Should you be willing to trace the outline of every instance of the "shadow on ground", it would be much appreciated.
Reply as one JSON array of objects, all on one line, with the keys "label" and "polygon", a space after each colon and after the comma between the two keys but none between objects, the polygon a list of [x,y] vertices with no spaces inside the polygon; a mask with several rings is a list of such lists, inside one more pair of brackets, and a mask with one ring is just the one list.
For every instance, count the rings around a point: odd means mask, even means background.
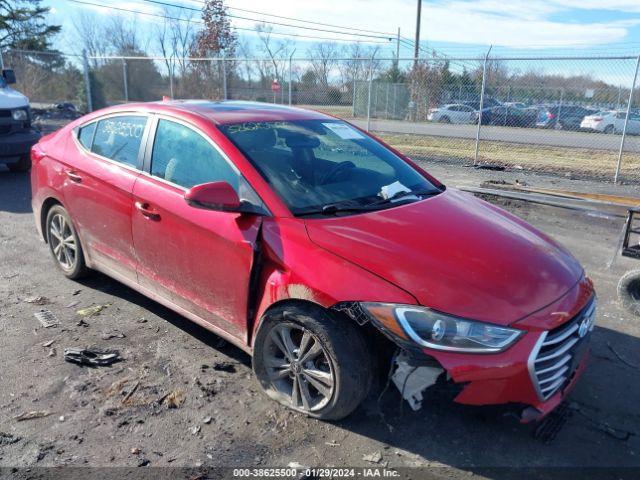
[{"label": "shadow on ground", "polygon": [[4,211],[12,213],[28,213],[32,211],[31,206],[31,198],[30,173],[26,172],[9,172],[4,166],[0,166],[0,211]]}]

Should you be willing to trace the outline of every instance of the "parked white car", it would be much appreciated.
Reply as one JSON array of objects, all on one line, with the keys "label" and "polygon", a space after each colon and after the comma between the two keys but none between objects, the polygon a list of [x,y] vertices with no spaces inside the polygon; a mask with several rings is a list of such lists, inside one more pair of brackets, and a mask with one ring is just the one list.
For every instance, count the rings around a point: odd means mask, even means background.
[{"label": "parked white car", "polygon": [[430,109],[427,118],[429,121],[443,123],[468,124],[476,123],[476,115],[474,109],[468,105],[458,104],[449,104],[434,109]]},{"label": "parked white car", "polygon": [[[636,113],[630,113],[626,132],[629,134],[640,135],[640,114]],[[625,110],[616,114],[614,129],[615,133],[622,133],[624,126],[626,114]]]},{"label": "parked white car", "polygon": [[580,128],[585,129],[592,130],[609,134],[616,132],[616,119],[617,115],[622,113],[624,122],[624,112],[608,111],[601,111],[594,114],[585,116],[580,124]]},{"label": "parked white car", "polygon": [[[622,110],[620,111],[603,111],[596,114],[584,117],[580,127],[606,133],[614,133],[621,134],[623,130],[626,116],[626,111]],[[629,118],[627,129],[627,134],[640,135],[640,114],[631,112]]]},{"label": "parked white car", "polygon": [[6,164],[11,171],[23,172],[29,170],[31,166],[30,153],[31,146],[35,144],[41,137],[40,132],[34,129],[31,124],[32,118],[28,98],[8,85],[16,83],[16,77],[14,71],[10,69],[3,69],[0,74],[0,164]]}]

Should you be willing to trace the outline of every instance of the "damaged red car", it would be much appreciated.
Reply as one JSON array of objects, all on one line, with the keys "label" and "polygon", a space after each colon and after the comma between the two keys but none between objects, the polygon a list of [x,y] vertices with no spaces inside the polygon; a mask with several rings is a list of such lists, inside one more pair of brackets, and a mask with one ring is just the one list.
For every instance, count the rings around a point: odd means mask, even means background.
[{"label": "damaged red car", "polygon": [[351,413],[366,397],[375,378],[388,374],[414,408],[419,408],[424,389],[449,387],[457,402],[475,405],[510,404],[518,408],[524,421],[542,418],[563,400],[584,369],[596,305],[594,289],[580,264],[558,243],[511,214],[473,196],[445,186],[399,152],[348,123],[317,112],[257,103],[190,101],[165,101],[114,107],[88,114],[42,140],[32,148],[32,202],[36,224],[60,271],[73,280],[93,270],[101,271],[216,333],[252,355],[255,375],[265,393],[284,405],[320,419],[339,419]]}]

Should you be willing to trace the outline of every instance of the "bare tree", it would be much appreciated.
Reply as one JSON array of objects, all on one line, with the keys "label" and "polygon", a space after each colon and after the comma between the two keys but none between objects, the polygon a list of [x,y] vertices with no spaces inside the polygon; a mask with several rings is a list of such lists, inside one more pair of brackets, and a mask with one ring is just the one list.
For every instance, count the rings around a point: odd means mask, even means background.
[{"label": "bare tree", "polygon": [[193,48],[194,42],[197,34],[196,29],[196,25],[192,13],[188,12],[186,14],[181,11],[180,16],[170,20],[171,39],[174,46],[175,55],[180,76],[184,76],[188,67],[188,58]]},{"label": "bare tree", "polygon": [[176,40],[173,36],[171,30],[169,10],[165,10],[165,21],[160,25],[156,25],[154,32],[157,45],[161,54],[170,79],[171,85],[173,81],[176,61]]},{"label": "bare tree", "polygon": [[[108,54],[109,44],[104,28],[101,23],[97,22],[94,15],[84,12],[79,12],[76,16],[72,18],[72,22],[75,32],[74,39],[70,42],[75,46],[80,46],[80,50],[85,50],[90,57],[104,56]],[[104,62],[99,59],[95,58],[91,58],[90,63],[94,70],[96,69]]]},{"label": "bare tree", "polygon": [[[239,40],[238,45],[238,50],[239,56],[248,59],[253,56],[253,52],[250,44],[245,40]],[[254,71],[251,64],[248,60],[246,60],[240,64],[243,66],[237,70],[244,72],[244,80],[249,84],[252,80]]]},{"label": "bare tree", "polygon": [[366,47],[359,43],[355,43],[344,47],[342,54],[347,60],[341,62],[338,66],[341,76],[343,85],[350,91],[353,87],[354,82],[368,80],[370,69],[371,67],[374,77],[381,67],[381,61],[374,59],[378,49],[377,47]]},{"label": "bare tree", "polygon": [[274,79],[282,80],[282,75],[288,62],[288,58],[291,53],[293,47],[293,43],[290,39],[280,40],[276,40],[272,38],[272,33],[273,27],[264,23],[260,23],[255,26],[259,38],[261,42],[260,47],[261,52],[269,58],[273,70],[267,69],[264,62],[258,62],[257,66],[261,73],[262,82],[266,82],[270,76]]},{"label": "bare tree", "polygon": [[306,51],[310,59],[311,67],[315,75],[316,80],[322,87],[328,87],[330,76],[332,72],[338,63],[336,59],[338,52],[337,46],[333,43],[318,43]]},{"label": "bare tree", "polygon": [[104,33],[108,41],[112,52],[119,55],[131,55],[142,50],[139,41],[138,31],[135,27],[135,22],[129,22],[122,16],[116,15],[110,17],[110,21],[105,27]]}]

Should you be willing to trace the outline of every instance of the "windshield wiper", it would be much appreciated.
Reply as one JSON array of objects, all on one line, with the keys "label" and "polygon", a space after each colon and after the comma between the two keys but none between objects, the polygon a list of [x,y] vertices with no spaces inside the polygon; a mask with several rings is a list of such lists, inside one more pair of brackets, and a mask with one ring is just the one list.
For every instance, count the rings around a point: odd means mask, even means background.
[{"label": "windshield wiper", "polygon": [[419,196],[419,197],[432,196],[442,192],[439,190],[426,190],[422,191],[402,191],[386,199],[380,199],[367,204],[358,204],[351,201],[346,201],[327,204],[318,209],[314,209],[297,212],[295,216],[322,215],[333,215],[339,213],[372,211],[376,210],[378,206],[388,204],[406,197]]},{"label": "windshield wiper", "polygon": [[364,206],[368,208],[373,207],[384,204],[391,203],[398,200],[408,197],[412,197],[414,196],[418,197],[433,196],[442,192],[439,190],[422,190],[420,191],[401,191],[388,198],[379,199]]},{"label": "windshield wiper", "polygon": [[320,215],[331,215],[344,212],[351,212],[370,211],[374,209],[367,205],[359,205],[349,201],[347,202],[339,202],[327,204],[318,209],[314,209],[297,212],[295,216]]}]

